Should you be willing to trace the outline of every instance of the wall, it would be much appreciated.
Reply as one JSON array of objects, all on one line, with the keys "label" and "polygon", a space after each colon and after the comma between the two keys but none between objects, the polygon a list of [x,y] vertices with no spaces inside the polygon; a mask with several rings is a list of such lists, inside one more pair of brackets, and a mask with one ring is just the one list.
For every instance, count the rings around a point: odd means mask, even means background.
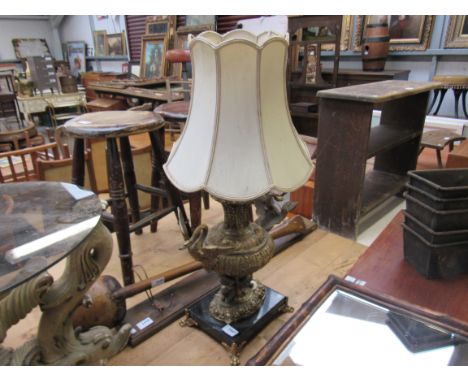
[{"label": "wall", "polygon": [[17,60],[12,43],[12,39],[17,38],[45,38],[52,54],[55,58],[58,50],[54,43],[52,32],[52,26],[48,19],[42,20],[25,18],[20,15],[17,19],[12,16],[8,17],[9,18],[0,17],[0,61]]},{"label": "wall", "polygon": [[[125,17],[122,15],[113,15],[100,19],[93,15],[70,15],[65,17],[59,29],[61,40],[64,44],[68,41],[85,41],[88,47],[94,48],[94,36],[93,31],[100,30],[106,30],[108,34],[119,33],[125,30]],[[122,64],[127,60],[101,59],[97,59],[92,56],[86,58],[92,70],[122,72]]]}]

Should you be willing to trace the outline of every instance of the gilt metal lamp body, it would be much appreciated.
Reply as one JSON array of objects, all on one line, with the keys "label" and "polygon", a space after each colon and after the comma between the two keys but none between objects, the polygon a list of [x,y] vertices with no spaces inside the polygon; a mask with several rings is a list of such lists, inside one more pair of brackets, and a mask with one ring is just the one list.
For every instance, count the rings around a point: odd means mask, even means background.
[{"label": "gilt metal lamp body", "polygon": [[273,255],[273,242],[264,229],[250,221],[250,204],[255,199],[272,191],[288,192],[296,189],[305,183],[311,174],[312,166],[306,147],[297,135],[289,114],[286,90],[287,36],[266,32],[257,36],[243,30],[236,30],[223,35],[208,30],[190,41],[193,70],[193,84],[190,110],[185,129],[173,148],[164,168],[168,177],[177,188],[189,193],[204,189],[223,204],[225,221],[208,230],[204,224],[198,227],[187,245],[189,252],[209,270],[214,270],[220,274],[222,287],[210,303],[210,314],[217,319],[229,324],[243,319],[255,313],[263,303],[265,287],[252,279],[252,274],[266,264]]}]

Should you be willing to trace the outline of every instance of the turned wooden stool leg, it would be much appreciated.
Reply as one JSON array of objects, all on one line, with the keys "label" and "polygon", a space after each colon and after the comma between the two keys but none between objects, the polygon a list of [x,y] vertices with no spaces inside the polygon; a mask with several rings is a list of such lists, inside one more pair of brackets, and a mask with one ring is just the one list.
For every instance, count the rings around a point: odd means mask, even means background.
[{"label": "turned wooden stool leg", "polygon": [[134,279],[132,259],[132,254],[130,238],[128,215],[127,207],[125,199],[125,191],[120,158],[118,151],[116,138],[107,138],[107,162],[109,185],[109,193],[112,201],[111,206],[111,211],[114,217],[113,223],[118,243],[124,285],[129,285],[134,283]]},{"label": "turned wooden stool leg", "polygon": [[201,205],[202,197],[201,195],[202,191],[197,191],[199,192],[188,193],[190,214],[190,220],[192,231],[196,229],[201,223]]},{"label": "turned wooden stool leg", "polygon": [[[136,183],[136,177],[135,175],[131,148],[128,136],[120,137],[120,142],[121,158],[123,166],[125,183],[129,202],[130,210],[132,217],[132,222],[134,223],[140,221],[140,211],[137,188],[135,187]],[[134,230],[136,234],[141,234],[143,229]]]},{"label": "turned wooden stool leg", "polygon": [[205,211],[206,210],[210,208],[210,200],[209,193],[205,191],[201,191],[202,193],[203,203]]},{"label": "turned wooden stool leg", "polygon": [[159,174],[161,182],[164,184],[164,188],[167,192],[168,197],[170,204],[177,207],[175,212],[177,220],[183,231],[184,235],[190,237],[192,233],[179,191],[176,189],[168,179],[162,167],[166,159],[165,157],[164,150],[161,140],[157,137],[157,132],[149,132],[153,151],[153,158],[152,162],[153,166],[153,171],[157,171]]},{"label": "turned wooden stool leg", "polygon": [[74,138],[74,146],[72,164],[72,183],[80,186],[84,186],[85,164],[84,144],[84,140],[79,138]]},{"label": "turned wooden stool leg", "polygon": [[447,91],[447,89],[440,89],[440,96],[438,104],[436,109],[433,115],[437,115],[441,106],[442,102]]}]

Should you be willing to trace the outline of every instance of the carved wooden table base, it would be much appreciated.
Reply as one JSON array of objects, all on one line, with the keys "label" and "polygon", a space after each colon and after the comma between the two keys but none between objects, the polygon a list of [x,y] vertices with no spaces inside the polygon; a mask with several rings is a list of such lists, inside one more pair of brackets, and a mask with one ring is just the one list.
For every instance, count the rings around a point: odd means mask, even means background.
[{"label": "carved wooden table base", "polygon": [[89,365],[102,364],[125,347],[129,337],[131,326],[127,323],[117,331],[103,326],[97,326],[86,332],[76,333],[74,329],[70,318],[73,312],[80,304],[86,292],[103,271],[109,260],[112,252],[112,239],[110,233],[100,222],[88,239],[69,254],[67,258],[65,270],[62,276],[56,281],[48,274],[44,273],[24,283],[6,295],[0,295],[0,344],[5,339],[7,330],[27,315],[38,304],[43,312],[40,320],[37,337],[16,349],[6,348],[0,345],[0,365],[78,365],[85,364]]}]

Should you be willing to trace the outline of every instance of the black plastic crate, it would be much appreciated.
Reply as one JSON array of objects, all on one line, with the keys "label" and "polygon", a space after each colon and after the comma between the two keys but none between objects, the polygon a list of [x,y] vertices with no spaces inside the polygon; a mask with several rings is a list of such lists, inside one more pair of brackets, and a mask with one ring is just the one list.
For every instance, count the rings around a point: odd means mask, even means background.
[{"label": "black plastic crate", "polygon": [[405,224],[414,231],[431,244],[447,244],[464,241],[468,241],[468,229],[464,230],[436,231],[432,230],[412,215],[408,211],[404,211],[405,220]]},{"label": "black plastic crate", "polygon": [[448,210],[446,211],[436,210],[409,195],[406,191],[403,196],[406,200],[406,210],[413,216],[434,231],[440,231],[461,230],[468,229],[468,209],[458,210]]},{"label": "black plastic crate", "polygon": [[460,198],[439,198],[434,196],[427,192],[413,186],[409,184],[406,185],[408,194],[416,199],[437,210],[449,210],[464,209],[468,209],[468,197]]},{"label": "black plastic crate", "polygon": [[468,197],[468,168],[462,169],[449,169],[427,170],[417,170],[408,172],[410,185],[414,187],[422,190],[438,198],[459,198]]},{"label": "black plastic crate", "polygon": [[403,223],[404,249],[404,257],[406,261],[422,275],[429,279],[436,279],[441,278],[448,279],[459,275],[468,273],[468,242],[459,242],[448,244],[431,244],[425,240],[413,230]]}]

